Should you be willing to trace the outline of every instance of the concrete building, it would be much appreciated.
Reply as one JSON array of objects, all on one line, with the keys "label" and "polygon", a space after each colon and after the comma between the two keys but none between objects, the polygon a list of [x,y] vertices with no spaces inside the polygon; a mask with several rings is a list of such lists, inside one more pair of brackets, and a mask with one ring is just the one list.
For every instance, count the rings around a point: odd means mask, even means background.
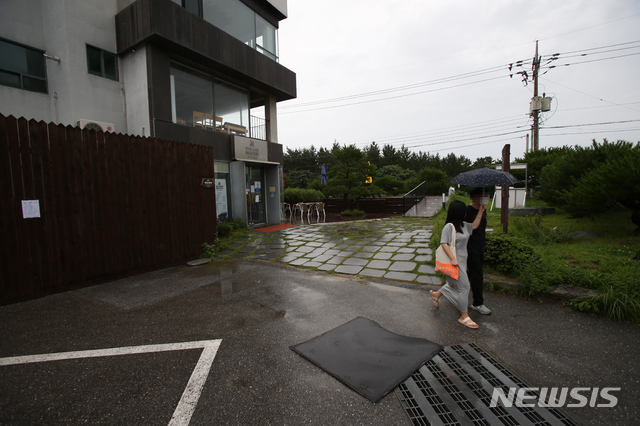
[{"label": "concrete building", "polygon": [[[220,218],[239,218],[253,225],[280,223],[281,179],[283,152],[277,136],[277,103],[296,97],[296,75],[278,62],[278,25],[287,15],[287,0],[2,0],[0,4],[0,113],[44,121],[206,145],[214,147],[217,208]],[[258,119],[252,112],[265,117]]]}]

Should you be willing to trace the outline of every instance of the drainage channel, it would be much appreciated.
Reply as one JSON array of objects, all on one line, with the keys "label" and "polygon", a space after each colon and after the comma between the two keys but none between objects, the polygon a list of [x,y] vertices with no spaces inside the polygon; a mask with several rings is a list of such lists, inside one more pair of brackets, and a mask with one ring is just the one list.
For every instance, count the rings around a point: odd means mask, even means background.
[{"label": "drainage channel", "polygon": [[490,407],[494,388],[501,388],[505,395],[509,395],[509,388],[521,388],[530,387],[475,343],[447,347],[423,366],[396,389],[396,394],[413,424],[418,426],[435,425],[481,425],[485,426],[546,425],[558,425],[571,426],[578,425],[559,409],[539,407],[537,403],[539,396],[536,392],[527,391],[531,398],[525,401],[534,407],[519,407],[515,404],[506,408],[500,399],[496,407]]}]

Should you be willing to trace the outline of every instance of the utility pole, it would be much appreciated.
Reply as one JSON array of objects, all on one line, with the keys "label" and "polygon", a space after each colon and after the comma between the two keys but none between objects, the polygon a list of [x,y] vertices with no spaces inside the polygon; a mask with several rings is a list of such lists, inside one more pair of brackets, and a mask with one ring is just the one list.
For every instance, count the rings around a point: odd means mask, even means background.
[{"label": "utility pole", "polygon": [[[534,100],[538,101],[538,75],[540,64],[541,59],[538,55],[538,42],[536,39],[536,48],[532,66],[534,86]],[[539,148],[539,120],[540,108],[534,108],[533,113],[533,120],[532,131],[533,129],[532,151],[537,151]]]}]

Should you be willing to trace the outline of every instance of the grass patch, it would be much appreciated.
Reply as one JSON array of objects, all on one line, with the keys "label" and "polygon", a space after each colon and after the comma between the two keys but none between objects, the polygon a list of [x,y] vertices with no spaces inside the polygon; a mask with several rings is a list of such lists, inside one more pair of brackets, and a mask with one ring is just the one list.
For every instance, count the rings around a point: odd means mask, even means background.
[{"label": "grass patch", "polygon": [[349,209],[341,212],[341,215],[346,216],[351,216],[364,215],[367,213],[363,211],[356,209]]},{"label": "grass patch", "polygon": [[[230,249],[233,244],[241,240],[245,243],[251,242],[259,237],[256,235],[251,238],[249,238],[253,232],[245,226],[247,225],[242,221],[237,219],[233,221],[218,224],[218,236],[213,243],[202,243],[203,257],[216,258],[220,252]],[[241,248],[237,248],[235,252],[239,251]]]}]

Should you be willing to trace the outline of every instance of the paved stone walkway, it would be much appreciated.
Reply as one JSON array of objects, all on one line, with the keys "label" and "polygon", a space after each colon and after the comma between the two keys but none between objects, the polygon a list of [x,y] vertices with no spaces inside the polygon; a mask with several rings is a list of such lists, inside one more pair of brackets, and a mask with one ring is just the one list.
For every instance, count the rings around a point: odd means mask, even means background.
[{"label": "paved stone walkway", "polygon": [[244,241],[236,241],[230,249],[218,254],[222,258],[271,260],[299,267],[312,268],[322,271],[427,284],[443,285],[443,279],[436,275],[432,261],[432,250],[429,246],[432,228],[428,220],[421,218],[405,218],[397,217],[369,221],[349,222],[315,225],[303,225],[270,233],[252,232]]}]

